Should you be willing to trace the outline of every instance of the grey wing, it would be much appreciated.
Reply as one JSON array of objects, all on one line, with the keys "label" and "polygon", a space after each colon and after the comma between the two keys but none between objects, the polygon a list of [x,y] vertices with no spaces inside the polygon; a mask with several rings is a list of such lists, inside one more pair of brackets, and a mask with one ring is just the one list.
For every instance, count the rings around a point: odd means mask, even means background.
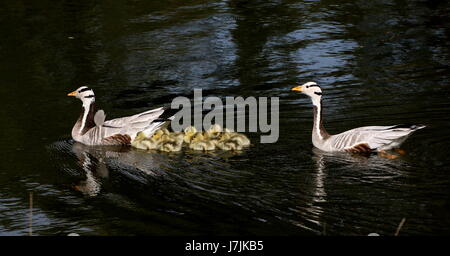
[{"label": "grey wing", "polygon": [[[107,129],[106,135],[112,136],[116,133],[127,134],[133,139],[138,132],[146,130],[159,125],[161,123],[156,120],[162,115],[165,110],[162,107],[157,109],[151,110],[138,114],[132,116],[113,119],[108,121],[104,122],[103,127]],[[154,124],[156,121],[157,125]]]},{"label": "grey wing", "polygon": [[124,127],[131,124],[138,125],[139,127],[139,124],[147,125],[159,117],[164,111],[162,107],[157,109],[151,110],[131,116],[118,118],[106,121],[104,125],[115,127]]},{"label": "grey wing", "polygon": [[[158,121],[158,119],[165,110],[162,107],[157,109],[151,110],[131,116],[113,119],[108,121],[104,121],[102,125],[96,126],[92,128],[84,135],[83,134],[82,142],[89,145],[107,145],[128,144],[136,137],[137,132],[146,131],[150,134],[157,130],[157,129],[166,122],[162,121]],[[102,122],[103,111],[98,111],[94,117],[94,121],[99,124]]]},{"label": "grey wing", "polygon": [[369,140],[371,136],[369,132],[362,130],[359,128],[356,129],[353,129],[339,134],[333,135],[329,138],[330,143],[329,141],[331,147],[336,150],[345,150],[357,146],[355,145],[366,144],[371,149],[373,149],[373,145],[369,144]]},{"label": "grey wing", "polygon": [[391,143],[404,140],[408,136],[415,130],[423,128],[425,126],[415,126],[403,127],[398,125],[396,126],[370,126],[362,127],[354,129],[335,135],[330,138],[330,142],[332,147],[339,150],[344,150],[353,148],[358,145],[365,144],[372,150],[391,144]]},{"label": "grey wing", "polygon": [[105,116],[106,118],[105,114],[103,110],[98,110],[100,111],[97,111],[94,117],[94,122],[96,125],[97,126],[102,126],[105,121]]}]

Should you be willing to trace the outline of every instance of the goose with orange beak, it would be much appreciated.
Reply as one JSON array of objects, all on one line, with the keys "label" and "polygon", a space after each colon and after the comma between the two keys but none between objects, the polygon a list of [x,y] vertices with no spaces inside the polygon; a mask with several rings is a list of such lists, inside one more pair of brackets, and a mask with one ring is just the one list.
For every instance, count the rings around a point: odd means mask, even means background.
[{"label": "goose with orange beak", "polygon": [[325,129],[323,125],[322,110],[322,89],[316,82],[309,82],[291,89],[293,91],[302,93],[310,97],[313,105],[313,119],[312,142],[315,147],[321,150],[329,152],[338,151],[344,151],[354,153],[363,153],[378,152],[383,156],[390,158],[396,158],[396,155],[389,154],[385,150],[393,150],[401,154],[405,152],[398,147],[414,132],[425,127],[424,125],[403,125],[381,126],[366,126],[353,129],[334,135],[329,134]]},{"label": "goose with orange beak", "polygon": [[76,141],[86,145],[129,145],[135,138],[138,132],[142,132],[147,138],[151,135],[168,121],[172,120],[173,116],[166,118],[161,118],[166,109],[162,107],[134,115],[105,121],[105,114],[103,110],[96,110],[95,105],[95,95],[92,89],[86,86],[82,86],[76,90],[66,95],[80,99],[82,102],[82,109],[81,114],[72,129],[72,138]]}]

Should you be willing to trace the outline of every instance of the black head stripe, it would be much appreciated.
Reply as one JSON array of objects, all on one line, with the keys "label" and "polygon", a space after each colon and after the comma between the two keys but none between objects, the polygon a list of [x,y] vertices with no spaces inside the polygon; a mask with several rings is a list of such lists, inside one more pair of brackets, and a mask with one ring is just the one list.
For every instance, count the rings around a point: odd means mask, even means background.
[{"label": "black head stripe", "polygon": [[92,95],[87,95],[89,96],[84,96],[84,98],[94,98],[96,96]]},{"label": "black head stripe", "polygon": [[322,94],[322,92],[314,92],[315,94],[321,96]]},{"label": "black head stripe", "polygon": [[79,93],[83,93],[81,92],[92,90],[89,88],[84,88],[79,91],[77,92]]},{"label": "black head stripe", "polygon": [[305,87],[307,88],[314,87],[318,87],[320,86],[316,84],[314,85],[309,85]]}]

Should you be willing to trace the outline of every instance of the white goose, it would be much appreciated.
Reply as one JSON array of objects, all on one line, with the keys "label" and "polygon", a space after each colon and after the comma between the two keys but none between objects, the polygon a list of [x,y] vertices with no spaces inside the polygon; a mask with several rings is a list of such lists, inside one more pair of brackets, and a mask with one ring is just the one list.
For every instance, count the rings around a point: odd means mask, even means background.
[{"label": "white goose", "polygon": [[72,138],[76,141],[86,145],[126,145],[131,143],[139,132],[144,132],[145,136],[150,136],[166,122],[173,118],[164,119],[160,116],[166,111],[163,107],[151,110],[131,116],[113,119],[105,122],[105,114],[103,110],[96,111],[95,106],[95,96],[93,90],[85,86],[83,86],[68,94],[68,96],[74,96],[82,101],[82,111],[80,116],[72,129]]},{"label": "white goose", "polygon": [[339,134],[333,135],[328,134],[324,128],[322,122],[322,89],[314,82],[308,82],[304,84],[293,88],[290,90],[300,92],[310,97],[313,103],[314,117],[312,136],[312,142],[315,147],[321,150],[329,152],[338,151],[345,151],[353,153],[362,153],[379,152],[389,158],[395,158],[395,156],[384,152],[392,149],[403,155],[404,151],[398,148],[407,138],[410,134],[417,130],[426,127],[422,125],[416,125],[370,126],[361,127],[349,130]]}]

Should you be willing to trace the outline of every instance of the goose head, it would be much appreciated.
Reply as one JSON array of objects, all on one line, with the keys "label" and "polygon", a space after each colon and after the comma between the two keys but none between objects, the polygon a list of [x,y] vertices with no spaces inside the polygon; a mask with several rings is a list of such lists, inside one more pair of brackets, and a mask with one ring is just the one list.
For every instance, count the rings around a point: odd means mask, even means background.
[{"label": "goose head", "polygon": [[313,82],[307,82],[307,83],[295,87],[290,90],[300,92],[308,96],[312,99],[313,104],[316,105],[320,104],[320,102],[322,95],[322,91],[320,87],[317,83]]},{"label": "goose head", "polygon": [[80,87],[76,90],[66,95],[69,96],[73,96],[81,100],[82,101],[84,106],[88,106],[92,103],[95,102],[95,95],[92,89],[91,89],[86,86],[81,86],[83,87]]}]

